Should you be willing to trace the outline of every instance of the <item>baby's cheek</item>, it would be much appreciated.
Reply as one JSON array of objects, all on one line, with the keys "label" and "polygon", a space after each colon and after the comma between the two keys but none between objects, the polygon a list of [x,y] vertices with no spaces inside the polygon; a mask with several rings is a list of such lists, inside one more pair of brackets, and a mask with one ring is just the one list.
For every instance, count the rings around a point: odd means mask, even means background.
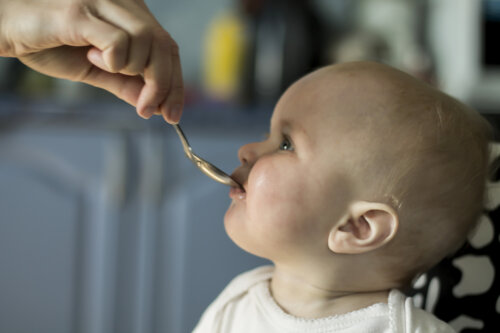
[{"label": "baby's cheek", "polygon": [[310,218],[309,210],[311,208],[307,201],[307,185],[299,174],[287,173],[271,164],[256,164],[250,176],[247,202],[252,214],[262,222],[264,221],[268,228],[271,226],[283,234],[299,232],[308,227],[306,219]]},{"label": "baby's cheek", "polygon": [[293,196],[293,193],[290,192],[290,188],[293,187],[285,170],[281,170],[271,163],[264,163],[265,161],[262,163],[256,163],[252,170],[249,177],[248,186],[249,200],[261,205],[261,208],[268,206],[279,210],[279,206],[286,205]]}]

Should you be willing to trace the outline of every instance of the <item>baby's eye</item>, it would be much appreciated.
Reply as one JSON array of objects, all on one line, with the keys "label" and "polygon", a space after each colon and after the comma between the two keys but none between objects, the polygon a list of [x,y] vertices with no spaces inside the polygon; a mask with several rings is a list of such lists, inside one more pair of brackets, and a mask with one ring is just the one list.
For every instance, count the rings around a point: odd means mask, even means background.
[{"label": "baby's eye", "polygon": [[285,138],[284,138],[280,144],[279,149],[281,150],[288,151],[292,151],[293,149],[293,147],[289,139]]}]

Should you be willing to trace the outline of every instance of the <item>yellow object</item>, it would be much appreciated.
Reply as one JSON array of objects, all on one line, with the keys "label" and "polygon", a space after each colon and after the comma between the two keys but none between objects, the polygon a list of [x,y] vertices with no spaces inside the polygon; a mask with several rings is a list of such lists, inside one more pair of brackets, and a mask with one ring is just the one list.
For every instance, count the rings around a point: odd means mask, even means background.
[{"label": "yellow object", "polygon": [[218,16],[213,20],[208,29],[206,36],[204,50],[205,54],[204,59],[204,82],[205,88],[209,94],[218,99],[228,100],[234,98],[238,92],[242,73],[243,61],[246,49],[246,45],[245,26],[241,19],[235,13],[229,12]]}]

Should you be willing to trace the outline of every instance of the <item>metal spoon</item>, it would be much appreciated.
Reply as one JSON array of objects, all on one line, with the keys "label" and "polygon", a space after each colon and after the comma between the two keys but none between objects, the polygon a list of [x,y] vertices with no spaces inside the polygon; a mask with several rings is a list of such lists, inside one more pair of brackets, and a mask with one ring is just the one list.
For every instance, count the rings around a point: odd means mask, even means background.
[{"label": "metal spoon", "polygon": [[186,137],[178,124],[172,124],[176,131],[182,143],[184,151],[187,157],[204,173],[211,178],[225,185],[233,187],[242,187],[238,183],[234,181],[231,177],[221,170],[209,162],[205,160],[194,154],[191,147],[188,142]]}]

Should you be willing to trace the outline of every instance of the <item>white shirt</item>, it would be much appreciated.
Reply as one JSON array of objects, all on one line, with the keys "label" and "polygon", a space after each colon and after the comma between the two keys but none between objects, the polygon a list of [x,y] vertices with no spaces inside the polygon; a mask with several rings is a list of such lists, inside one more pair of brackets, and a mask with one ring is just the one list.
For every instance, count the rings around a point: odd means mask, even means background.
[{"label": "white shirt", "polygon": [[274,332],[285,333],[327,333],[331,332],[342,333],[455,333],[452,328],[429,313],[414,306],[411,300],[396,290],[391,290],[387,303],[378,303],[365,308],[341,315],[337,315],[318,319],[309,319],[299,318],[286,313],[279,307],[272,297],[269,290],[269,284],[274,268],[270,266],[263,266],[237,276],[205,311],[193,333],[270,333]]}]

